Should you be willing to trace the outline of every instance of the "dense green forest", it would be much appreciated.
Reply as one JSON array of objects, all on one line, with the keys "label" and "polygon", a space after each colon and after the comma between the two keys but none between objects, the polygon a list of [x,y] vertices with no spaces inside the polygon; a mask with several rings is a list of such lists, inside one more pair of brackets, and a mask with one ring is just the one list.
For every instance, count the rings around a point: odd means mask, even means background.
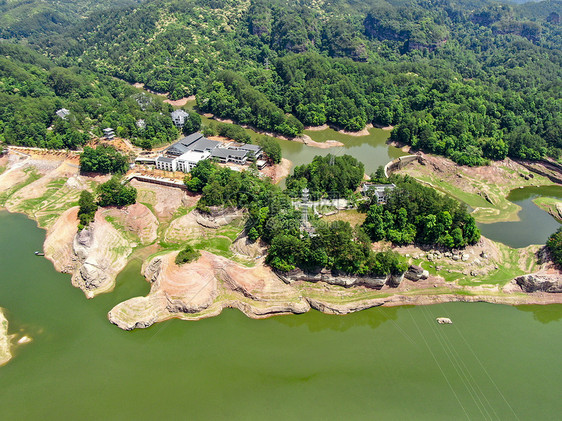
[{"label": "dense green forest", "polygon": [[186,179],[186,184],[190,190],[203,192],[197,206],[200,211],[209,212],[212,206],[246,208],[249,214],[246,225],[246,231],[250,239],[255,241],[259,238],[271,245],[268,251],[267,261],[272,267],[285,272],[297,268],[309,271],[327,268],[336,272],[363,275],[381,275],[403,273],[407,267],[401,257],[391,252],[373,253],[370,248],[370,239],[362,227],[352,228],[349,223],[340,221],[332,224],[327,224],[311,216],[315,230],[315,235],[311,236],[301,230],[301,212],[295,208],[289,196],[268,180],[263,180],[249,171],[239,172],[218,166],[208,161],[200,161]]},{"label": "dense green forest", "polygon": [[[147,141],[152,145],[175,140],[179,134],[170,117],[171,106],[162,102],[161,98],[141,92],[126,83],[107,76],[97,74],[87,69],[79,67],[66,68],[58,66],[52,61],[24,46],[0,43],[0,142],[4,141],[9,144],[44,147],[57,149],[68,148],[73,149],[86,143],[91,137],[103,135],[102,128],[113,127],[118,136],[125,137],[140,145]],[[71,113],[63,119],[55,114],[61,108],[67,108]]]},{"label": "dense green forest", "polygon": [[90,172],[106,174],[111,173],[117,174],[124,173],[128,170],[129,166],[128,158],[115,149],[114,147],[106,145],[99,145],[97,148],[85,147],[83,152],[80,156],[80,168],[82,172]]},{"label": "dense green forest", "polygon": [[46,34],[61,31],[66,27],[73,24],[94,13],[112,8],[126,7],[140,2],[142,0],[0,0],[0,38],[24,37],[36,34]]},{"label": "dense green forest", "polygon": [[373,241],[388,240],[397,245],[414,244],[438,245],[447,248],[462,248],[469,244],[475,244],[480,238],[480,232],[476,225],[474,218],[468,213],[466,206],[449,197],[443,195],[431,188],[423,186],[410,177],[393,176],[392,181],[396,187],[388,191],[385,204],[377,204],[375,199],[367,211],[367,215],[363,227]]},{"label": "dense green forest", "polygon": [[363,178],[364,174],[364,164],[360,162],[350,155],[336,156],[330,154],[324,157],[320,156],[316,156],[310,164],[303,165],[295,167],[293,174],[289,175],[286,181],[287,188],[294,197],[299,197],[304,188],[308,188],[312,198],[324,197],[328,195],[337,195],[337,197],[347,197],[355,192]]},{"label": "dense green forest", "polygon": [[[482,0],[363,0],[302,0],[296,3],[282,0],[154,0],[128,6],[125,0],[109,12],[98,13],[84,1],[78,4],[88,9],[87,18],[61,25],[61,31],[8,36],[13,42],[25,35],[25,42],[51,58],[55,64],[51,70],[41,66],[38,83],[56,98],[61,96],[46,83],[54,70],[89,82],[72,88],[73,92],[93,84],[92,75],[112,76],[133,83],[138,82],[173,99],[196,94],[199,109],[265,130],[291,136],[301,133],[305,125],[328,124],[348,130],[360,130],[367,124],[396,126],[392,136],[394,140],[449,157],[462,164],[478,165],[507,156],[529,159],[559,158],[562,145],[562,26],[560,22],[562,3],[558,0],[522,5],[508,5]],[[173,137],[162,120],[157,132],[142,136],[135,128],[132,119],[107,122],[123,128],[121,135],[134,138]],[[53,122],[43,117],[39,133],[22,133],[5,136],[8,142],[46,143],[41,128]],[[138,120],[133,103],[121,100],[106,105]],[[118,95],[106,95],[110,79],[103,79],[100,93],[92,92],[90,96],[118,99]],[[11,96],[13,101],[23,103],[22,95]]]}]

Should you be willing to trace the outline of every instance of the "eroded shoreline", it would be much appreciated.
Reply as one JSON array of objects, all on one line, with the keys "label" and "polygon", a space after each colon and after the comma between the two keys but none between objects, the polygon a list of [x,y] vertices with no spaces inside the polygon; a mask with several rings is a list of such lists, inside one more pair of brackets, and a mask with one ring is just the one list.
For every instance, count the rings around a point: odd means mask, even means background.
[{"label": "eroded shoreline", "polygon": [[[496,247],[499,251],[489,265],[477,261],[478,250],[468,251],[472,256],[465,269],[460,263],[443,260],[445,269],[438,270],[427,279],[415,282],[404,279],[396,288],[384,284],[379,290],[360,286],[345,287],[321,282],[298,281],[286,283],[263,262],[264,246],[249,243],[242,234],[244,215],[225,214],[212,218],[183,210],[194,206],[198,198],[181,190],[134,181],[141,202],[124,209],[111,208],[99,210],[91,228],[78,235],[75,203],[81,190],[89,188],[103,180],[80,176],[76,166],[66,160],[53,161],[13,157],[11,162],[5,161],[7,168],[0,176],[1,205],[11,212],[23,213],[37,222],[38,226],[47,230],[45,245],[46,256],[59,272],[71,273],[73,284],[82,289],[89,298],[113,289],[116,276],[126,265],[135,250],[151,250],[143,268],[143,273],[152,286],[147,297],[134,297],[115,306],[108,314],[109,320],[123,329],[143,327],[172,318],[195,320],[220,314],[223,308],[237,308],[249,317],[260,318],[283,314],[298,314],[314,309],[330,314],[345,314],[376,306],[421,305],[458,301],[470,302],[479,301],[514,305],[562,303],[562,294],[542,292],[525,293],[515,282],[504,282],[460,285],[458,281],[445,279],[440,273],[457,273],[478,279],[477,270],[494,272],[493,266],[504,264],[506,248]],[[172,261],[179,244],[203,238],[210,246],[200,260],[184,267],[177,267]],[[515,266],[511,269],[513,274],[538,273],[559,279],[560,273],[550,267],[530,264],[524,267]],[[428,254],[417,251],[422,257],[415,259],[412,254],[412,263],[434,264]],[[172,244],[171,248],[162,247],[162,243]],[[530,249],[526,255],[532,255],[536,250]],[[524,255],[519,252],[514,261]],[[226,249],[219,244],[230,244]]]}]

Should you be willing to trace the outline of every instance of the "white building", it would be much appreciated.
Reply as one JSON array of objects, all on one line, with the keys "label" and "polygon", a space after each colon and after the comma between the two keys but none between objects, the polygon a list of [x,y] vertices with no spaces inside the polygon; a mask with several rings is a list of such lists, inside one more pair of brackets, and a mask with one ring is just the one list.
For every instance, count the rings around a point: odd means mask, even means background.
[{"label": "white building", "polygon": [[176,162],[175,162],[177,158],[173,158],[162,156],[161,156],[156,159],[156,168],[161,170],[170,171],[176,171]]},{"label": "white building", "polygon": [[156,168],[161,170],[170,171],[181,171],[186,173],[191,171],[195,167],[199,161],[207,159],[211,156],[210,152],[206,151],[202,152],[188,151],[178,157],[171,157],[161,156],[156,159]]},{"label": "white building", "polygon": [[171,115],[173,122],[176,126],[176,127],[180,127],[180,128],[184,126],[186,121],[189,119],[189,114],[183,110],[181,109],[177,109],[172,112]]},{"label": "white building", "polygon": [[64,120],[70,113],[70,112],[68,109],[62,108],[58,110],[57,109],[56,114],[57,116]]},{"label": "white building", "polygon": [[179,157],[175,159],[175,163],[178,171],[181,171],[186,173],[191,171],[195,167],[199,161],[204,160],[209,158],[211,154],[207,151],[203,152],[188,151]]},{"label": "white building", "polygon": [[[244,144],[236,146],[232,145],[224,147],[222,142],[205,138],[201,133],[194,133],[177,142],[165,149],[164,154],[156,159],[156,168],[167,171],[175,171],[190,172],[200,160],[212,159],[222,163],[233,163],[241,165],[247,164],[262,157],[263,153],[262,149],[259,145]],[[259,162],[263,167],[266,162]]]}]

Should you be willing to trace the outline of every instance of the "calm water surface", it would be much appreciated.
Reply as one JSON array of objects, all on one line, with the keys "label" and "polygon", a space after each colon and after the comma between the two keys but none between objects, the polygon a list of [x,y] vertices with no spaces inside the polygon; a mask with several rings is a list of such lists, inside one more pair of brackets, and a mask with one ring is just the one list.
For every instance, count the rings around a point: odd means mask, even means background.
[{"label": "calm water surface", "polygon": [[518,215],[521,221],[511,222],[499,222],[491,224],[480,224],[478,225],[483,235],[493,240],[501,242],[515,248],[525,247],[532,244],[545,244],[549,236],[557,230],[560,226],[559,222],[549,214],[541,209],[533,203],[533,199],[541,196],[562,199],[562,186],[544,186],[540,187],[528,187],[513,190],[506,198],[522,208]]},{"label": "calm water surface", "polygon": [[[250,320],[236,310],[226,310],[221,316],[197,322],[169,321],[144,330],[125,332],[107,322],[106,312],[121,300],[148,292],[148,286],[139,274],[140,262],[134,261],[119,277],[116,291],[87,301],[81,292],[71,286],[69,276],[55,272],[50,262],[32,254],[41,248],[45,233],[23,216],[0,212],[0,306],[6,308],[11,332],[33,336],[33,342],[15,349],[15,358],[0,370],[0,420],[114,419],[262,419],[425,419],[430,420],[491,419],[558,419],[561,408],[562,377],[557,357],[562,346],[562,305],[548,306],[509,307],[482,303],[372,309],[345,316],[329,316],[313,311],[304,315],[277,317],[265,320]],[[454,325],[440,327],[434,320],[438,316],[452,317]]]}]

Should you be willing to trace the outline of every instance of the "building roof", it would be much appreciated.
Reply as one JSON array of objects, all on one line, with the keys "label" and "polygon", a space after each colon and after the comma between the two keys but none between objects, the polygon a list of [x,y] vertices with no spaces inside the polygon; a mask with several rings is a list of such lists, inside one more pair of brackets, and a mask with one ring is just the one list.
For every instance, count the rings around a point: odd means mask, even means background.
[{"label": "building roof", "polygon": [[192,149],[190,146],[198,140],[204,137],[201,133],[197,132],[183,138],[177,142],[173,144],[166,149],[166,152],[175,155],[181,155],[186,152]]},{"label": "building roof", "polygon": [[256,153],[262,150],[262,149],[259,145],[249,144],[245,144],[239,147],[238,148],[238,149],[250,151]]},{"label": "building roof", "polygon": [[56,115],[63,119],[65,119],[70,113],[70,111],[69,110],[65,108],[62,108],[56,111]]},{"label": "building roof", "polygon": [[383,191],[387,189],[394,189],[396,186],[393,184],[378,184],[364,183],[362,187],[364,191],[373,191],[371,190],[379,191]]},{"label": "building roof", "polygon": [[219,141],[211,140],[204,137],[202,137],[188,146],[189,150],[197,151],[198,152],[209,151],[217,147],[222,143]]},{"label": "building roof", "polygon": [[203,152],[189,151],[183,154],[178,158],[176,159],[183,161],[194,162],[196,163],[200,161],[209,157],[210,153],[208,152]]},{"label": "building roof", "polygon": [[176,109],[178,110],[174,110],[171,114],[171,117],[174,119],[180,117],[178,118],[182,118],[189,117],[189,114],[185,111],[181,109]]},{"label": "building roof", "polygon": [[222,158],[227,159],[225,158],[231,157],[241,159],[247,157],[248,151],[247,151],[236,149],[218,148],[211,150],[211,156],[217,158]]},{"label": "building roof", "polygon": [[156,159],[157,163],[158,162],[172,163],[174,160],[174,158],[164,157],[165,156],[161,156]]}]

